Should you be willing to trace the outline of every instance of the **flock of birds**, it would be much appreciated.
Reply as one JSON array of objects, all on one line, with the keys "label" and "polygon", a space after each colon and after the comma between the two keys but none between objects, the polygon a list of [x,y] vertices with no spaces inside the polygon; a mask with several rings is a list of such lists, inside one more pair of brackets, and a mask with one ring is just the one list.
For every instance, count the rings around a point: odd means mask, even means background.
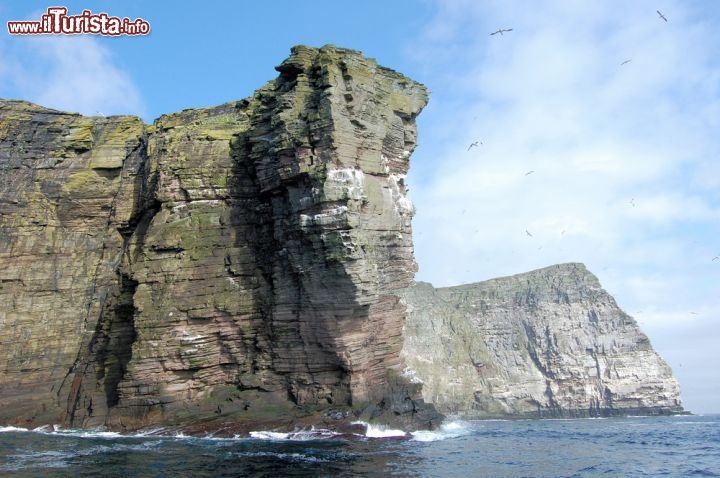
[{"label": "flock of birds", "polygon": [[[513,31],[513,28],[501,28],[489,34],[492,36],[499,34],[502,36],[505,33]],[[483,144],[481,140],[477,140],[469,144],[467,151],[469,151],[474,147],[478,147]],[[668,20],[665,16],[660,10],[655,10],[661,20],[668,22]],[[621,66],[630,63],[633,59],[627,59],[620,63]],[[531,170],[527,172],[526,171],[525,176],[527,176],[535,172],[534,170]],[[630,204],[635,208],[635,203],[634,198],[630,200]],[[525,231],[527,236],[532,237],[534,236],[526,229]],[[717,256],[712,259],[712,261],[720,260],[720,256]]]},{"label": "flock of birds", "polygon": [[[492,36],[499,34],[502,36],[505,33],[514,31],[513,30],[513,28],[501,28],[496,31],[489,34]],[[660,10],[656,10],[656,12],[661,20],[668,22],[668,20],[665,16]],[[632,59],[628,59],[621,62],[621,66],[629,63],[633,60]],[[476,145],[475,143],[472,144]]]}]

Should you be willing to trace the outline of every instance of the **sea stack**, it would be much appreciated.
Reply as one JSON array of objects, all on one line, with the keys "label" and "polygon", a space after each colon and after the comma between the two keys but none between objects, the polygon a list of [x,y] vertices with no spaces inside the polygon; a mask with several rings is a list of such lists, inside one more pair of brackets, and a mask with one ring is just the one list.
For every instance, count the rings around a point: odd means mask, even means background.
[{"label": "sea stack", "polygon": [[433,426],[441,417],[421,401],[420,387],[401,377],[402,328],[407,311],[397,292],[411,285],[416,270],[411,233],[413,206],[405,193],[405,177],[417,137],[415,119],[427,102],[426,87],[353,51],[329,46],[317,49],[298,45],[277,68],[279,76],[245,100],[163,116],[148,126],[135,116],[88,117],[15,101],[0,102],[0,304],[0,421],[6,422],[128,429],[172,424],[267,422],[268,426],[323,412],[338,418],[356,414],[410,428]]}]

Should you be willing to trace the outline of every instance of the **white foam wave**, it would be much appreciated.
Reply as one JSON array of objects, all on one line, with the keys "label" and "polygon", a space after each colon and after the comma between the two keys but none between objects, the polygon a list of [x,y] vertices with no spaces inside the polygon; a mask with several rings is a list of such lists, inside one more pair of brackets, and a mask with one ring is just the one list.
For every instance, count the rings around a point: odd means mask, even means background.
[{"label": "white foam wave", "polygon": [[147,429],[136,432],[133,436],[141,437],[152,436],[162,436],[163,433],[166,429],[162,427],[159,428]]},{"label": "white foam wave", "polygon": [[309,429],[290,432],[256,431],[251,431],[250,434],[251,438],[263,440],[295,440],[300,441],[324,439],[335,437],[340,434],[326,429],[317,429],[313,427]]},{"label": "white foam wave", "polygon": [[109,431],[102,429],[97,429],[91,430],[64,428],[59,425],[46,425],[44,426],[38,427],[32,430],[34,432],[44,434],[70,436],[84,438],[101,438],[114,439],[129,436],[127,435],[123,435],[117,432]]},{"label": "white foam wave", "polygon": [[101,429],[91,429],[93,430],[65,428],[59,425],[44,425],[32,429],[10,426],[0,426],[0,433],[15,432],[21,432],[36,433],[46,435],[50,435],[67,436],[81,438],[98,438],[109,439],[147,437],[162,437],[161,432],[164,430],[160,428],[141,432],[133,434],[123,434],[118,432]]},{"label": "white foam wave", "polygon": [[250,431],[249,433],[252,438],[266,440],[282,440],[287,439],[290,434],[289,433],[266,431]]},{"label": "white foam wave", "polygon": [[362,425],[366,427],[366,431],[364,436],[371,438],[387,438],[406,437],[407,433],[403,430],[387,428],[385,425],[380,425],[372,424],[365,422],[361,421],[352,422],[353,425]]},{"label": "white foam wave", "polygon": [[450,421],[452,422],[443,423],[439,429],[426,431],[426,430],[411,432],[412,438],[414,441],[427,442],[439,441],[454,438],[471,434],[472,430],[468,422],[460,421]]},{"label": "white foam wave", "polygon": [[12,426],[0,426],[0,433],[15,432],[26,432],[30,431],[29,429],[16,427]]},{"label": "white foam wave", "polygon": [[125,437],[127,435],[123,435],[117,432],[105,431],[89,431],[71,430],[67,430],[69,431],[57,432],[55,434],[67,434],[78,437],[87,438],[108,438],[108,439]]}]

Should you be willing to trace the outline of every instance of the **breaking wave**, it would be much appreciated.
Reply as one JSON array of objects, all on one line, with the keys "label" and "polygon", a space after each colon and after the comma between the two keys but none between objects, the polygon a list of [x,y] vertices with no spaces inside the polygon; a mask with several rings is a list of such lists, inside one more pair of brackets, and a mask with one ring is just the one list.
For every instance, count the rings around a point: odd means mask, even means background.
[{"label": "breaking wave", "polygon": [[472,434],[474,431],[471,425],[471,423],[463,421],[450,421],[452,422],[443,423],[439,429],[426,431],[416,431],[411,433],[413,441],[426,442],[440,441],[459,437]]},{"label": "breaking wave", "polygon": [[385,425],[373,424],[361,421],[356,421],[351,423],[354,425],[361,425],[366,427],[366,431],[364,436],[368,438],[394,438],[407,437],[407,433],[402,430],[389,428]]},{"label": "breaking wave", "polygon": [[261,440],[291,440],[300,441],[324,439],[332,438],[340,436],[341,434],[325,429],[318,429],[311,427],[310,429],[291,432],[258,431],[252,431],[249,433],[251,438]]}]

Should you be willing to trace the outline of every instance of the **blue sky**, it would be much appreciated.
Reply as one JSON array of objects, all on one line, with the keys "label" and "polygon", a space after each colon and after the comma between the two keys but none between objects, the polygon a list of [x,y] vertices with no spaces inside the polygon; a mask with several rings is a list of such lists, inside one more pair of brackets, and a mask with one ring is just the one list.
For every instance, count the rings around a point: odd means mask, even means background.
[{"label": "blue sky", "polygon": [[[212,0],[197,3],[88,0],[61,3],[74,15],[86,9],[115,16],[146,19],[153,28],[149,36],[110,38],[94,36],[13,37],[0,33],[0,97],[26,99],[51,107],[90,114],[137,114],[149,122],[161,114],[244,98],[276,75],[274,69],[297,43],[319,46],[329,43],[353,48],[429,86],[431,102],[419,118],[419,146],[412,158],[409,186],[417,211],[414,226],[419,278],[441,287],[518,273],[561,262],[584,262],[624,309],[636,319],[674,371],[682,387],[685,406],[693,412],[720,412],[720,258],[720,196],[720,32],[720,1],[479,0],[315,1],[236,2]],[[37,20],[52,3],[0,1],[0,20]],[[513,28],[512,33],[490,36],[497,28]],[[483,144],[468,151],[468,145],[478,139]]]}]

